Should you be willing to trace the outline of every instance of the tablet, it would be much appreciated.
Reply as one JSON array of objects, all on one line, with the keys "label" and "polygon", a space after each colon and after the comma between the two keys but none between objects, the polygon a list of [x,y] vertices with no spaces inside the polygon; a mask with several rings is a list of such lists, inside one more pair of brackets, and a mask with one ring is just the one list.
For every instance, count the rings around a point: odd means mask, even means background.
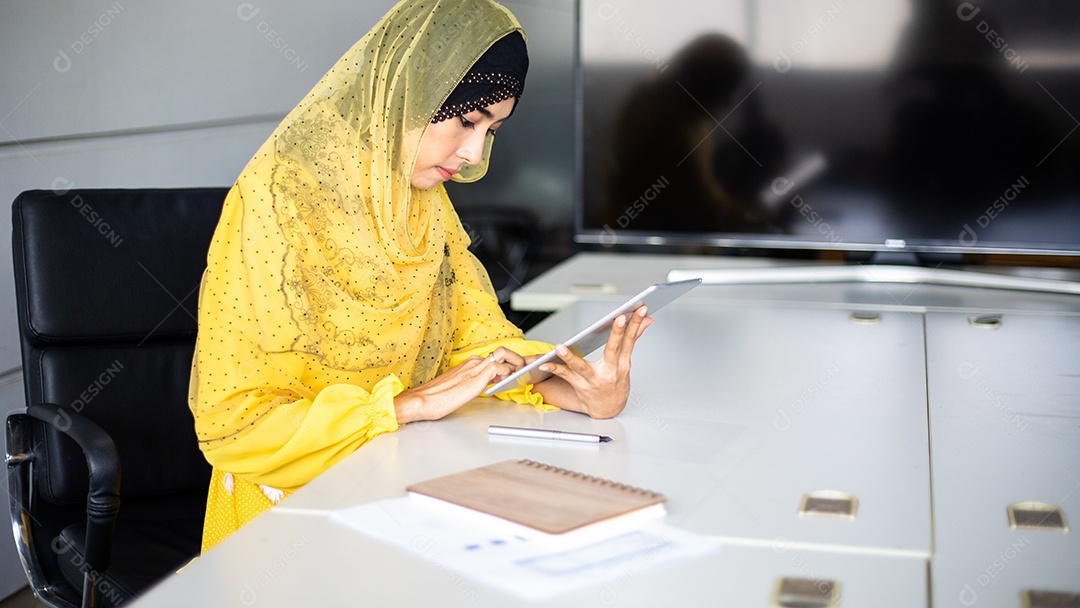
[{"label": "tablet", "polygon": [[[579,357],[583,357],[606,344],[614,321],[619,315],[633,311],[644,304],[651,315],[701,283],[700,277],[675,282],[659,283],[651,285],[563,343],[570,351]],[[547,361],[558,360],[557,352],[553,349],[498,383],[489,387],[482,395],[488,396],[513,388],[531,383],[531,372]]]}]

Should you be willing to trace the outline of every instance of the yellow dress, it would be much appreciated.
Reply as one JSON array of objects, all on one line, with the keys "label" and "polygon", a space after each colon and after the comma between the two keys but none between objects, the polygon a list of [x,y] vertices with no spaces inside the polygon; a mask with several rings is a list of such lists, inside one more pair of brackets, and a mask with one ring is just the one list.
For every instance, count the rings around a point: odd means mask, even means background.
[{"label": "yellow dress", "polygon": [[[508,11],[488,0],[406,0],[395,7],[330,70],[262,145],[229,192],[210,249],[199,302],[199,328],[189,399],[201,448],[213,468],[203,542],[205,551],[376,436],[398,429],[393,400],[400,391],[425,383],[473,355],[484,356],[501,344],[523,355],[545,352],[551,345],[529,341],[502,315],[485,270],[468,250],[469,240],[442,186],[424,192],[411,187],[410,178],[420,135],[453,87],[488,46],[521,27]],[[499,397],[547,410],[540,396],[522,386]]]}]

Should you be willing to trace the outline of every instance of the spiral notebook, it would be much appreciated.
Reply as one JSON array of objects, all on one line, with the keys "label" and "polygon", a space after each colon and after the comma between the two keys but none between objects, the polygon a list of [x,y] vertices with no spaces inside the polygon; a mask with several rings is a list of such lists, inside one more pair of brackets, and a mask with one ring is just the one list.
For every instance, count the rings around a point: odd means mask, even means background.
[{"label": "spiral notebook", "polygon": [[425,496],[490,515],[549,534],[562,534],[618,518],[635,514],[662,515],[666,498],[661,494],[529,460],[510,460],[429,480],[408,486],[406,490],[416,495]]}]

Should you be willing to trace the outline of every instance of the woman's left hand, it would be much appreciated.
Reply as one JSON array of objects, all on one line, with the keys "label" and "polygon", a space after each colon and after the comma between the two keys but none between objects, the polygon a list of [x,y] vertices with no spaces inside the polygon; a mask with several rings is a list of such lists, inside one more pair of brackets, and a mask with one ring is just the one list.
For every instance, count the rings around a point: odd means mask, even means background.
[{"label": "woman's left hand", "polygon": [[593,363],[575,355],[563,345],[557,345],[556,352],[563,363],[548,362],[540,366],[539,371],[552,373],[553,377],[534,386],[534,390],[544,396],[544,401],[561,408],[585,413],[594,418],[612,418],[624,409],[629,395],[631,355],[635,343],[652,321],[643,305],[633,313],[616,318],[601,358]]}]

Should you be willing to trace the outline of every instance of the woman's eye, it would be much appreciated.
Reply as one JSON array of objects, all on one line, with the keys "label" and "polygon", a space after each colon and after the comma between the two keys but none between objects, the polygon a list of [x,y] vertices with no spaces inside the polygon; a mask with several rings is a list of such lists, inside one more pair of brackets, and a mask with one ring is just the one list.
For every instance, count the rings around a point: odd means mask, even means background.
[{"label": "woman's eye", "polygon": [[473,122],[469,121],[463,114],[459,118],[461,122],[463,128],[471,129],[475,126]]}]

